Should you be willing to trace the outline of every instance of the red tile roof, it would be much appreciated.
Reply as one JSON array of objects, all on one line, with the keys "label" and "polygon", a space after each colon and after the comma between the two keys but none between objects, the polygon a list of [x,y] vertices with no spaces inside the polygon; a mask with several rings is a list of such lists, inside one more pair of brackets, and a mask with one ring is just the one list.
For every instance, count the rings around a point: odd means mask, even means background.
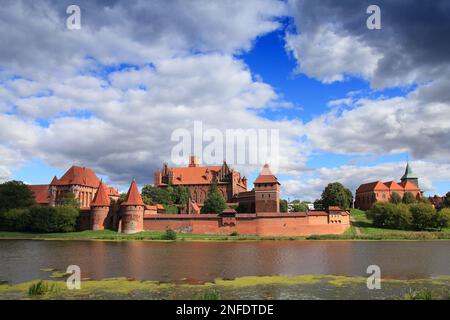
[{"label": "red tile roof", "polygon": [[144,206],[144,204],[135,180],[133,178],[133,180],[128,191],[125,201],[120,204],[123,205],[143,206]]},{"label": "red tile roof", "polygon": [[95,188],[100,184],[100,180],[93,171],[89,168],[76,166],[72,166],[60,179],[56,179],[56,177],[53,179],[51,185],[78,185],[87,186]]},{"label": "red tile roof", "polygon": [[403,187],[396,182],[394,181],[389,181],[384,183],[390,190],[394,190],[403,191]]},{"label": "red tile roof", "polygon": [[267,164],[265,164],[262,170],[257,178],[254,182],[255,184],[262,183],[275,183],[279,184],[278,180],[277,179],[270,170],[269,165]]},{"label": "red tile roof", "polygon": [[342,211],[342,209],[338,206],[329,206],[328,211]]},{"label": "red tile roof", "polygon": [[113,187],[109,187],[107,188],[108,192],[108,195],[111,196],[118,196],[120,195],[118,191]]},{"label": "red tile roof", "polygon": [[386,185],[379,181],[375,181],[377,182],[373,182],[360,185],[356,191],[359,193],[360,192],[368,192],[377,190],[378,191],[388,191],[389,189]]},{"label": "red tile roof", "polygon": [[404,181],[400,183],[400,187],[401,186],[403,187],[405,191],[420,191],[420,188],[416,185],[413,183],[409,181]]},{"label": "red tile roof", "polygon": [[104,183],[102,182],[100,182],[99,186],[94,198],[93,202],[91,202],[91,206],[108,206],[110,205],[110,201],[108,193],[108,189]]},{"label": "red tile roof", "polygon": [[48,204],[50,203],[49,192],[49,185],[28,185],[28,187],[32,192],[34,196],[35,200],[36,203],[41,204]]},{"label": "red tile roof", "polygon": [[173,176],[173,184],[176,185],[205,184],[211,184],[214,177],[221,168],[221,166],[199,166],[197,167],[188,167],[172,168]]}]

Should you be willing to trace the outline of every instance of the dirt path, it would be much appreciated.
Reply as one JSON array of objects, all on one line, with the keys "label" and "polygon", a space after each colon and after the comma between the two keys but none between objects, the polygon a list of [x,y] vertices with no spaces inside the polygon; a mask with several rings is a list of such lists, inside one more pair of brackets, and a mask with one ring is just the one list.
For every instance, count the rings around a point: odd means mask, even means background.
[{"label": "dirt path", "polygon": [[354,217],[351,217],[350,220],[355,229],[356,235],[359,235],[357,236],[361,235],[361,231],[360,231],[359,227],[357,227],[355,223],[356,223],[356,221]]}]

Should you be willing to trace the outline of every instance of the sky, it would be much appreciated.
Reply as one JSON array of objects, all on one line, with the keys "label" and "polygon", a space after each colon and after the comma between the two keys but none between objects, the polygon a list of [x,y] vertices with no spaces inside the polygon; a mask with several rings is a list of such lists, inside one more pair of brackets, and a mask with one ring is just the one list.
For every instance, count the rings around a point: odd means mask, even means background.
[{"label": "sky", "polygon": [[[270,129],[279,132],[278,165],[275,172],[282,185],[282,198],[312,200],[318,198],[327,183],[338,181],[353,191],[363,182],[399,180],[403,174],[407,158],[420,179],[420,185],[427,195],[444,194],[450,190],[450,3],[446,1],[377,1],[381,14],[381,29],[367,29],[366,21],[370,15],[366,11],[371,1],[341,0],[305,1],[301,0],[193,1],[97,1],[3,0],[0,11],[0,182],[13,179],[32,184],[48,184],[55,175],[59,177],[73,164],[90,167],[109,184],[125,191],[134,177],[140,186],[153,183],[153,174],[165,161],[174,166],[172,152],[175,144],[171,135],[178,129],[192,130],[194,121],[201,121],[204,127],[222,132],[231,129]],[[68,30],[66,9],[73,3],[81,8],[81,29]],[[253,181],[262,165],[229,163]]]}]

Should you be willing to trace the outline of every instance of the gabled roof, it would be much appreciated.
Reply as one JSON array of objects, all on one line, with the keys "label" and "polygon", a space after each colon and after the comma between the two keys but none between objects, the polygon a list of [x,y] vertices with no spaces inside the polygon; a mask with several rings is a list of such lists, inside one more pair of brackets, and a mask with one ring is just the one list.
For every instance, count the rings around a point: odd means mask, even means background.
[{"label": "gabled roof", "polygon": [[376,182],[367,183],[360,185],[356,191],[358,192],[362,192],[381,191],[388,191],[389,189],[386,185],[379,181],[374,181]]},{"label": "gabled roof", "polygon": [[32,192],[34,196],[36,204],[48,204],[50,203],[49,192],[49,185],[27,185],[27,186]]},{"label": "gabled roof", "polygon": [[119,192],[113,187],[107,187],[108,195],[111,196],[119,196]]},{"label": "gabled roof", "polygon": [[404,191],[420,191],[420,188],[416,185],[413,183],[409,181],[405,180],[400,183],[400,187],[401,185],[404,189]]},{"label": "gabled roof", "polygon": [[102,182],[99,183],[98,189],[92,202],[91,201],[91,206],[108,206],[110,205],[110,201],[108,193],[108,189],[104,183]]},{"label": "gabled roof", "polygon": [[176,185],[205,184],[211,184],[218,171],[221,169],[221,166],[199,166],[197,167],[188,167],[172,168],[173,178],[173,184]]},{"label": "gabled roof", "polygon": [[271,171],[268,164],[265,164],[262,170],[259,175],[254,182],[255,184],[262,183],[275,183],[280,184],[278,181],[278,179],[276,177]]},{"label": "gabled roof", "polygon": [[144,204],[140,193],[135,180],[133,178],[133,180],[128,191],[125,201],[120,204],[123,205],[129,205],[140,206],[144,206]]},{"label": "gabled roof", "polygon": [[100,184],[100,180],[93,171],[92,169],[86,167],[73,166],[59,179],[54,177],[50,185],[76,185],[87,186],[95,188]]},{"label": "gabled roof", "polygon": [[394,181],[389,181],[384,183],[390,190],[394,190],[403,191],[403,187],[396,182]]}]

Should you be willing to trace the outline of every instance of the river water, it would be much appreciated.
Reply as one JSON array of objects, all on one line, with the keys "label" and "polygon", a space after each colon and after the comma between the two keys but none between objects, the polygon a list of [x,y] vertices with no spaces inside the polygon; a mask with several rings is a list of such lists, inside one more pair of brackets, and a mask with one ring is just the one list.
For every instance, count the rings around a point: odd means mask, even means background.
[{"label": "river water", "polygon": [[124,242],[0,240],[0,280],[12,283],[18,283],[35,279],[47,279],[51,273],[47,269],[65,271],[68,265],[80,265],[83,276],[95,280],[114,277],[127,277],[139,280],[153,280],[167,282],[187,281],[192,282],[204,282],[219,278],[228,279],[245,276],[324,274],[351,276],[367,276],[366,270],[369,265],[378,265],[381,269],[382,277],[400,279],[428,278],[433,276],[450,275],[450,241],[263,241],[219,242],[154,242],[134,241]]}]

